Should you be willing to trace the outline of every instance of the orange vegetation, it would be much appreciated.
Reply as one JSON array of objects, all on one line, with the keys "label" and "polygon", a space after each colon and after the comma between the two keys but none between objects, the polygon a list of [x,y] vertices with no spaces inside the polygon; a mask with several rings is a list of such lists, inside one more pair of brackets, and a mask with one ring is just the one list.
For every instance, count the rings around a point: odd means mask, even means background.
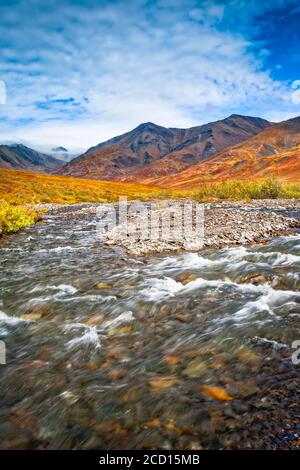
[{"label": "orange vegetation", "polygon": [[0,198],[14,204],[35,203],[64,203],[93,202],[113,202],[118,200],[119,196],[126,196],[130,199],[148,199],[154,197],[162,197],[167,193],[159,188],[138,184],[130,184],[126,183],[90,180],[58,176],[37,174],[18,170],[14,170],[0,169]]}]

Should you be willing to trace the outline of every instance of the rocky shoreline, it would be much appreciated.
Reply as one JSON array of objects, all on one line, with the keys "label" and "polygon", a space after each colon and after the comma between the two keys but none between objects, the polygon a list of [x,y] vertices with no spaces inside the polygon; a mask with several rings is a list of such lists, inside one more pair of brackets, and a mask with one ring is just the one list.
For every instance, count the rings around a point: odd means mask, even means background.
[{"label": "rocky shoreline", "polygon": [[[127,253],[134,256],[141,256],[149,254],[186,250],[191,251],[198,251],[203,248],[221,248],[229,246],[258,243],[263,243],[267,239],[278,236],[292,234],[293,230],[300,227],[300,200],[292,199],[287,200],[278,199],[274,200],[256,200],[249,203],[230,201],[208,204],[204,204],[204,237],[199,233],[179,235],[179,228],[175,226],[169,235],[167,239],[162,236],[155,240],[146,237],[135,231],[120,237],[121,225],[106,233],[104,241],[107,246],[111,247],[118,246],[126,249]],[[117,205],[105,204],[88,204],[62,205],[51,204],[39,206],[47,210],[48,214],[66,217],[76,217],[80,215],[93,213],[99,215],[99,208],[103,213],[112,207],[116,209]],[[168,212],[175,202],[180,206],[187,202],[186,200],[175,201],[170,199],[163,201],[157,201],[157,211],[162,219],[168,216]],[[292,211],[295,217],[289,216]]]}]

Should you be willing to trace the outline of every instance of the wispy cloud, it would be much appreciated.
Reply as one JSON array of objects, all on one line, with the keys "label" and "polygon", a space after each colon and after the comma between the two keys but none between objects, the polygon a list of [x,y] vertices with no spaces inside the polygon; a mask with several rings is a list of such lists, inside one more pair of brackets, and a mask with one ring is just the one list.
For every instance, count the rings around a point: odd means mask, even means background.
[{"label": "wispy cloud", "polygon": [[290,84],[273,78],[272,71],[265,68],[264,63],[268,51],[265,43],[253,41],[253,31],[258,28],[255,18],[285,4],[281,0],[269,2],[236,0],[220,1],[173,0],[85,1],[56,0],[47,3],[35,0],[8,2],[3,0],[0,7],[1,80],[5,80],[7,88],[7,104],[0,107],[0,139],[25,139],[38,144],[58,144],[73,148],[84,148],[129,129],[144,121],[152,121],[169,126],[189,126],[219,118],[234,112],[262,115],[266,117],[297,114],[299,106],[292,102]]}]

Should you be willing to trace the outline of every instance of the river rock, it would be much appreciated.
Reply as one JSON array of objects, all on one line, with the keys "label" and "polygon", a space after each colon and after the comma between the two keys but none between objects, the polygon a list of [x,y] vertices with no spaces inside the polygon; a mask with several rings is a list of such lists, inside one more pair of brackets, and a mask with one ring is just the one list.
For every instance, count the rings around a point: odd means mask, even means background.
[{"label": "river rock", "polygon": [[193,359],[183,371],[183,374],[189,377],[193,378],[200,377],[206,374],[207,372],[207,364],[203,362],[204,361],[197,357]]},{"label": "river rock", "polygon": [[256,285],[262,284],[268,282],[269,280],[268,278],[261,274],[253,274],[248,276],[240,278],[237,282],[237,283],[241,284],[246,283],[250,283]]},{"label": "river rock", "polygon": [[41,319],[42,318],[42,314],[40,313],[29,313],[27,314],[23,314],[19,317],[24,320],[36,321]]}]

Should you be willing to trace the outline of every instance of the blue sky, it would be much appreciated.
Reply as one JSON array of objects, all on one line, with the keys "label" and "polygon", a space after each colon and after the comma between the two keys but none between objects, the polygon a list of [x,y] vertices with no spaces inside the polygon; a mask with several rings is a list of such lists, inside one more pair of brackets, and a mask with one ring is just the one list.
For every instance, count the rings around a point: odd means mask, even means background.
[{"label": "blue sky", "polygon": [[167,126],[187,127],[222,118],[233,113],[261,116],[276,121],[300,115],[300,11],[299,1],[269,0],[154,0],[47,0],[0,0],[0,78],[6,85],[6,104],[0,104],[0,141],[22,141],[41,148],[62,145],[73,151],[84,149],[132,128],[142,122],[151,121]]}]

